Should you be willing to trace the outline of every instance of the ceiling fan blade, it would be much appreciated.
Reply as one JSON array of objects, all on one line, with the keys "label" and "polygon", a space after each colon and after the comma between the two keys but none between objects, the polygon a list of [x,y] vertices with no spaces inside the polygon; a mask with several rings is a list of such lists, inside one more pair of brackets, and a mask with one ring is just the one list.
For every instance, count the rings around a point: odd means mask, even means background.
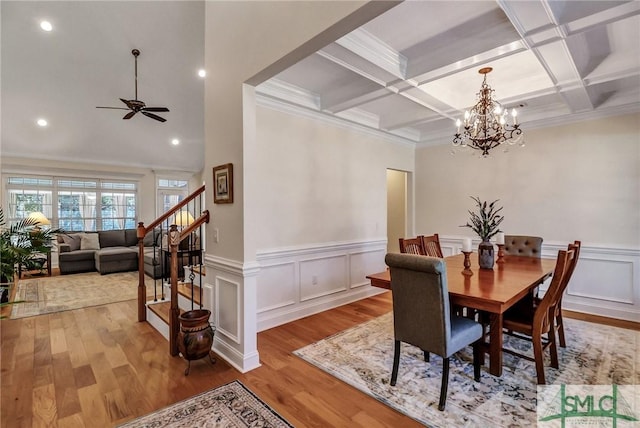
[{"label": "ceiling fan blade", "polygon": [[133,110],[133,108],[130,102],[129,101],[122,98],[120,98],[121,101],[126,104],[129,109]]},{"label": "ceiling fan blade", "polygon": [[129,119],[135,115],[137,113],[134,111],[130,111],[130,112],[126,114],[123,118],[124,119]]},{"label": "ceiling fan blade", "polygon": [[167,108],[165,107],[145,107],[141,109],[142,111],[155,112],[167,112],[171,111]]},{"label": "ceiling fan blade", "polygon": [[161,122],[165,122],[167,120],[165,119],[152,113],[150,113],[146,111],[142,111],[142,114],[146,116]]},{"label": "ceiling fan blade", "polygon": [[95,108],[108,109],[114,109],[127,110],[131,110],[127,108],[115,107],[106,107],[98,106]]}]

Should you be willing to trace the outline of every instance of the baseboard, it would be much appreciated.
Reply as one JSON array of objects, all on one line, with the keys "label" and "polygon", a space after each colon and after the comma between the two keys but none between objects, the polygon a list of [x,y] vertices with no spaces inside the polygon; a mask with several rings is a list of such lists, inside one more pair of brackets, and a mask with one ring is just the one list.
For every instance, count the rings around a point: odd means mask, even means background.
[{"label": "baseboard", "polygon": [[611,326],[622,328],[635,330],[640,331],[640,322],[631,321],[608,317],[563,309],[562,313],[564,317]]}]

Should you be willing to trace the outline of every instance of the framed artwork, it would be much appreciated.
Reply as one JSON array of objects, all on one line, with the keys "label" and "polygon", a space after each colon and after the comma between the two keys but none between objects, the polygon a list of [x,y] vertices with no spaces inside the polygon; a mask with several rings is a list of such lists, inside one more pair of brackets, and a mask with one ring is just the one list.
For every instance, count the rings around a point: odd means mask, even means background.
[{"label": "framed artwork", "polygon": [[218,204],[233,203],[233,164],[231,163],[213,167],[214,200],[214,203]]}]

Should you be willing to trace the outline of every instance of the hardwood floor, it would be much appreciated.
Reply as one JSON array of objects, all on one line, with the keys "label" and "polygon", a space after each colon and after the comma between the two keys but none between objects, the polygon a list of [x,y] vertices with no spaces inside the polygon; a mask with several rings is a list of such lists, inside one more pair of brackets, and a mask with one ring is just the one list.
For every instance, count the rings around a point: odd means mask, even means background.
[{"label": "hardwood floor", "polygon": [[245,374],[239,373],[220,358],[214,366],[206,359],[192,362],[190,376],[184,377],[185,361],[169,355],[167,341],[148,324],[137,322],[136,302],[132,301],[1,322],[1,378],[0,427],[111,427],[233,380],[237,378],[296,427],[409,427],[421,425],[292,355],[292,351],[392,310],[390,292],[315,315],[260,333],[258,343],[262,367]]}]

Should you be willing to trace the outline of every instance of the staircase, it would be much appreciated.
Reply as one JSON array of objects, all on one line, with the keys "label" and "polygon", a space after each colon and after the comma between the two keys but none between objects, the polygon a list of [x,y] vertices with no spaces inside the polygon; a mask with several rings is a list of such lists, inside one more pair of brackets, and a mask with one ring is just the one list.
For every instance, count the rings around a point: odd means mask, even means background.
[{"label": "staircase", "polygon": [[[202,240],[204,236],[204,225],[209,222],[209,212],[203,209],[203,196],[205,189],[204,185],[146,227],[141,221],[137,229],[139,253],[138,321],[147,321],[168,339],[170,356],[178,355],[177,337],[179,330],[178,316],[184,311],[203,308],[202,289],[204,271],[203,260],[204,252]],[[154,290],[152,299],[148,300],[145,273],[154,278],[152,286]]]}]

